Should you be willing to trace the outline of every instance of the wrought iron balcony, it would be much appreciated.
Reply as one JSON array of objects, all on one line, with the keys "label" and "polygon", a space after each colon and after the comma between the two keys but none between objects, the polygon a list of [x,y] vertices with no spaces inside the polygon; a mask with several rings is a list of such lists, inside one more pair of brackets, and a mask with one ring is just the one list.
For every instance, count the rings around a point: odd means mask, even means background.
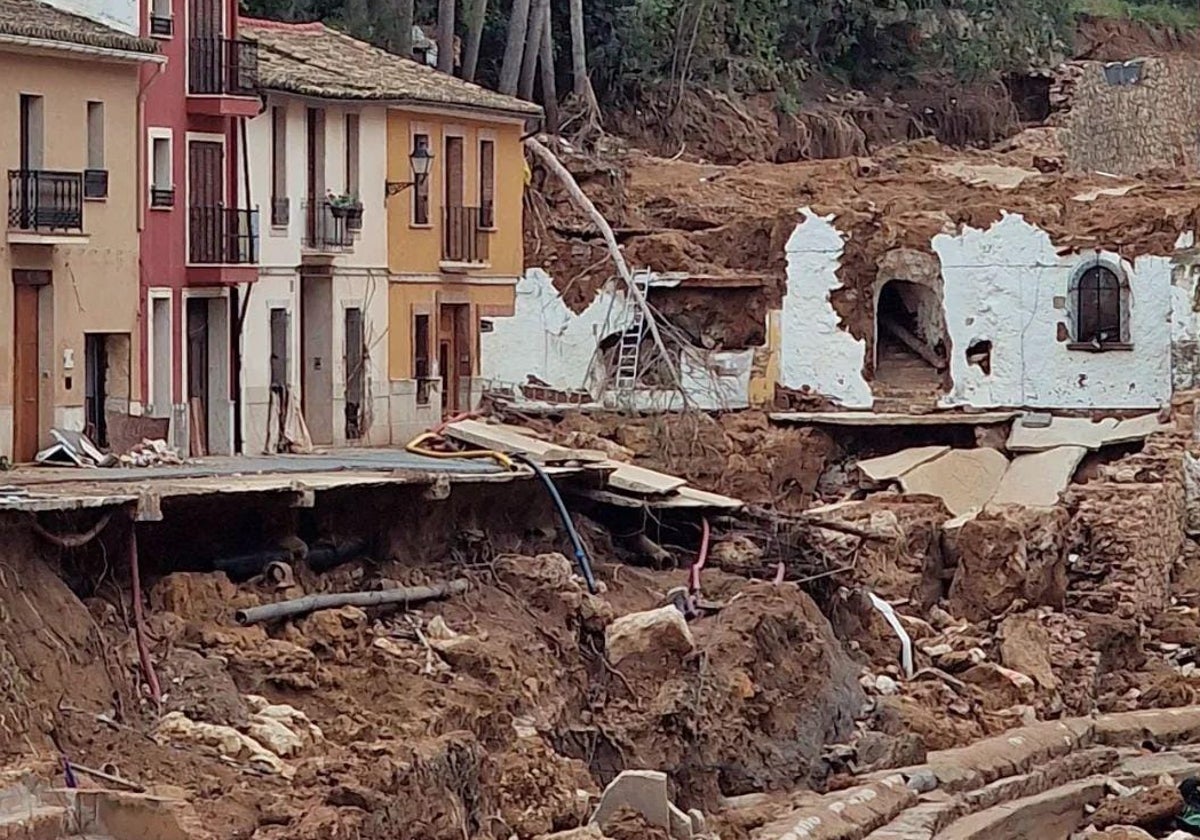
[{"label": "wrought iron balcony", "polygon": [[484,222],[490,220],[491,212],[489,207],[485,216],[484,208],[450,206],[445,208],[443,232],[442,261],[468,264],[487,263],[489,256],[489,233]]},{"label": "wrought iron balcony", "polygon": [[8,228],[15,230],[38,232],[83,232],[83,216],[84,174],[80,172],[37,170],[8,170],[9,192]]},{"label": "wrought iron balcony", "polygon": [[157,36],[171,36],[173,33],[173,19],[168,15],[155,14],[153,12],[150,17],[150,34]]},{"label": "wrought iron balcony", "polygon": [[189,95],[254,96],[258,89],[258,44],[244,40],[207,37],[190,39],[189,48]]},{"label": "wrought iron balcony", "polygon": [[189,207],[189,262],[200,265],[249,265],[258,263],[259,238],[258,211],[222,207],[194,207]]},{"label": "wrought iron balcony", "polygon": [[174,206],[175,200],[175,193],[174,189],[168,188],[152,187],[150,205],[153,208],[170,208]]},{"label": "wrought iron balcony", "polygon": [[327,200],[305,203],[305,224],[303,244],[308,249],[320,251],[345,251],[353,246],[353,238],[351,224],[354,217],[361,218],[361,207],[336,206]]}]

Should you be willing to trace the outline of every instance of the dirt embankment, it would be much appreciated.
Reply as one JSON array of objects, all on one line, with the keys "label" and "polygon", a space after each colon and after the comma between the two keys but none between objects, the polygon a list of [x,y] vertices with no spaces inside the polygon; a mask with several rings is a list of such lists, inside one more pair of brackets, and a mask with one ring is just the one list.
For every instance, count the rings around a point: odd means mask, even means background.
[{"label": "dirt embankment", "polygon": [[[603,539],[591,528],[602,595],[587,595],[562,554],[480,556],[467,566],[408,561],[346,566],[319,576],[299,568],[295,585],[278,590],[259,580],[236,586],[222,574],[175,573],[148,584],[149,638],[165,697],[158,711],[139,693],[137,657],[128,618],[117,599],[95,597],[82,602],[44,565],[54,557],[6,554],[8,584],[0,593],[7,700],[0,747],[16,765],[29,761],[29,749],[53,755],[50,736],[73,762],[96,767],[110,765],[144,786],[164,786],[189,800],[212,837],[302,840],[339,836],[390,838],[530,837],[585,822],[599,789],[623,769],[659,768],[669,772],[676,802],[713,811],[720,796],[808,785],[820,773],[823,744],[848,736],[863,700],[856,667],[841,649],[815,603],[796,587],[754,583],[713,570],[705,575],[705,595],[726,607],[690,623],[684,644],[662,647],[659,636],[626,629],[615,649],[613,620],[662,605],[666,589],[685,583],[684,571],[642,571],[604,561]],[[462,575],[471,581],[469,593],[404,614],[346,608],[319,612],[281,625],[239,627],[233,609],[312,592],[369,586],[366,575],[410,584]]]}]

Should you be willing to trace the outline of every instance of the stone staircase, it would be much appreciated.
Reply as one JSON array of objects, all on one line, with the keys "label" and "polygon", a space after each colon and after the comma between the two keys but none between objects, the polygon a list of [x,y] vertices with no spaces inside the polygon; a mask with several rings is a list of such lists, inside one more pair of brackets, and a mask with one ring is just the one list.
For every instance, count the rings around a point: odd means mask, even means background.
[{"label": "stone staircase", "polygon": [[[1200,706],[1099,715],[1033,724],[959,748],[929,753],[926,764],[864,775],[856,786],[821,796],[806,796],[801,804],[751,832],[751,840],[1065,840],[1082,825],[1087,808],[1103,802],[1110,780],[1128,786],[1151,784],[1166,775],[1174,782],[1200,771]],[[1141,746],[1149,740],[1164,751],[1147,754]]]},{"label": "stone staircase", "polygon": [[873,409],[876,413],[927,413],[937,409],[938,400],[942,394],[942,375],[916,354],[901,345],[887,344],[881,348],[874,381],[870,384],[874,398]]}]

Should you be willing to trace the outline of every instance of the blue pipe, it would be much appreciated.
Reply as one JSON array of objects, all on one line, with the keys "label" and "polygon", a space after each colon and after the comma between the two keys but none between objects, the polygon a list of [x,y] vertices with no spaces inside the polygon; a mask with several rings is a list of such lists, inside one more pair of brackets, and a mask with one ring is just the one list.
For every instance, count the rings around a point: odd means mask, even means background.
[{"label": "blue pipe", "polygon": [[536,463],[523,453],[514,453],[510,455],[513,460],[529,466],[540,479],[547,489],[556,507],[573,545],[575,557],[586,583],[589,593],[597,594],[597,587],[589,559],[576,529],[559,492],[549,475]]}]

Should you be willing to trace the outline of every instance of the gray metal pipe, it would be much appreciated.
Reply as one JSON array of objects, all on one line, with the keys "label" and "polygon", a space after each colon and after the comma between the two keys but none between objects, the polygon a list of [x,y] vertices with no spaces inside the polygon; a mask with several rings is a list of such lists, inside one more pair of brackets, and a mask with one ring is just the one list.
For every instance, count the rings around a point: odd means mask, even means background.
[{"label": "gray metal pipe", "polygon": [[242,626],[263,622],[278,620],[319,610],[348,606],[367,607],[398,604],[417,604],[463,593],[468,589],[468,580],[458,579],[449,582],[427,586],[403,587],[367,592],[348,592],[313,595],[236,611],[235,620]]}]

